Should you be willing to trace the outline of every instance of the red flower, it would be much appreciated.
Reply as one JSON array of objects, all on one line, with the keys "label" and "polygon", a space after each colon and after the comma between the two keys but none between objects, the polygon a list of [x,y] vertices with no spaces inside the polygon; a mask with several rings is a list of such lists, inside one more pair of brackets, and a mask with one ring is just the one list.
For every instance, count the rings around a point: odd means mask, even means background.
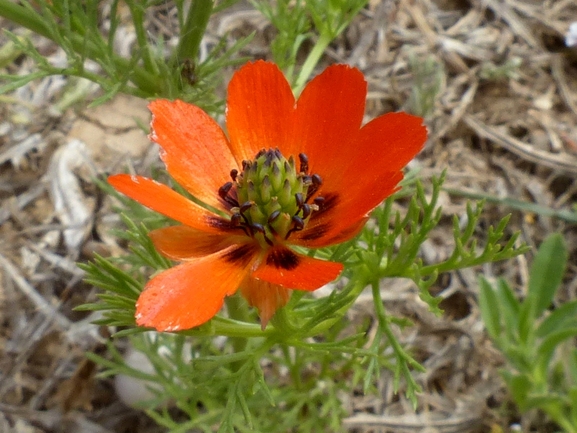
[{"label": "red flower", "polygon": [[163,331],[183,330],[203,324],[218,312],[225,298],[239,289],[250,305],[258,307],[263,328],[276,311],[287,303],[291,289],[313,291],[336,278],[343,268],[342,264],[307,257],[293,251],[289,246],[324,247],[350,239],[358,233],[368,218],[369,212],[395,191],[403,176],[401,170],[421,149],[426,139],[426,130],[420,118],[403,113],[390,113],[377,118],[362,127],[367,85],[360,70],[343,65],[331,66],[311,81],[296,101],[282,72],[274,64],[258,61],[246,65],[236,72],[229,85],[226,115],[228,139],[217,123],[198,107],[181,101],[157,100],[148,105],[153,115],[151,139],[161,146],[161,157],[174,179],[208,207],[199,205],[154,180],[122,174],[109,177],[109,181],[116,189],[144,205],[177,221],[182,224],[152,231],[150,235],[155,246],[163,255],[183,263],[153,277],[147,284],[136,305],[136,323]]}]

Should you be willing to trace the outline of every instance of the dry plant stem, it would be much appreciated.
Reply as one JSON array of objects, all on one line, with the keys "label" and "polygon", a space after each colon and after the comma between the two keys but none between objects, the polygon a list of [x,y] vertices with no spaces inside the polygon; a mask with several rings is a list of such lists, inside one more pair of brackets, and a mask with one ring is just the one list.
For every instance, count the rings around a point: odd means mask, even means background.
[{"label": "dry plant stem", "polygon": [[37,292],[18,271],[16,267],[7,259],[0,255],[0,266],[2,266],[17,285],[28,298],[28,299],[34,303],[37,309],[45,315],[47,319],[52,320],[60,327],[65,330],[70,328],[71,322],[44,299],[44,297]]},{"label": "dry plant stem", "polygon": [[556,155],[536,149],[502,132],[496,128],[487,125],[470,115],[466,115],[464,118],[465,123],[476,132],[479,136],[495,142],[512,152],[525,159],[534,163],[556,169],[569,174],[577,174],[577,159],[568,155]]}]

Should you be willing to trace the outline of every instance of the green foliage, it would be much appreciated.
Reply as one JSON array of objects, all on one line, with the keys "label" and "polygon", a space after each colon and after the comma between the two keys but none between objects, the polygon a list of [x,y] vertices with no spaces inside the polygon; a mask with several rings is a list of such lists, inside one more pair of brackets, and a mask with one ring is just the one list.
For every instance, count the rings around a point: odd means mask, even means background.
[{"label": "green foliage", "polygon": [[[274,2],[266,0],[251,0],[252,4],[268,18],[277,30],[277,34],[271,45],[274,60],[284,71],[296,94],[300,93],[313,72],[316,65],[330,43],[342,33],[363,7],[367,4],[369,0],[281,0]],[[308,54],[298,74],[295,78],[294,72],[300,48],[306,40],[312,40],[315,44]]]},{"label": "green foliage", "polygon": [[[36,62],[37,71],[27,75],[4,75],[0,76],[7,84],[0,86],[0,94],[8,92],[33,80],[52,75],[64,75],[85,78],[98,84],[105,93],[93,103],[101,103],[121,92],[144,98],[161,97],[178,98],[195,103],[209,111],[215,112],[221,104],[214,91],[222,77],[221,71],[225,67],[243,62],[247,59],[235,57],[236,53],[250,41],[250,36],[240,40],[228,48],[224,39],[217,44],[204,61],[198,62],[198,49],[213,7],[213,0],[192,1],[187,11],[182,0],[175,2],[183,36],[173,53],[166,54],[166,48],[160,36],[150,35],[146,28],[146,10],[155,3],[126,0],[137,41],[130,58],[121,57],[114,49],[121,17],[118,12],[119,0],[110,1],[110,28],[106,31],[102,30],[101,15],[102,2],[98,0],[79,2],[64,0],[48,0],[13,2],[9,0],[0,0],[0,15],[28,29],[53,41],[65,51],[68,64],[64,67],[52,65],[33,45],[28,36],[19,36],[6,32],[12,43],[13,51],[24,53]],[[88,60],[97,64],[101,71],[96,72],[86,66]]]},{"label": "green foliage", "polygon": [[543,411],[566,432],[577,432],[577,408],[575,399],[577,395],[577,349],[573,348],[572,339],[577,336],[577,301],[570,301],[549,312],[555,294],[561,285],[568,258],[567,249],[561,234],[553,234],[542,243],[531,266],[527,294],[524,300],[519,301],[506,281],[499,279],[494,287],[484,278],[480,278],[480,295],[479,302],[483,319],[490,336],[506,358],[510,368],[501,371],[513,398],[522,412],[537,408]]},{"label": "green foliage", "polygon": [[433,113],[436,100],[438,95],[445,80],[445,72],[442,64],[437,61],[435,57],[429,56],[423,59],[421,56],[409,55],[409,65],[414,78],[414,82],[409,100],[409,111],[414,114],[425,118]]},{"label": "green foliage", "polygon": [[519,76],[519,70],[523,61],[520,57],[513,57],[501,65],[497,65],[491,62],[484,62],[478,75],[483,79],[496,81],[506,79],[517,79]]},{"label": "green foliage", "polygon": [[[410,372],[423,369],[395,337],[396,328],[411,325],[407,320],[389,315],[383,305],[381,282],[387,278],[410,278],[433,311],[439,312],[438,301],[428,293],[439,273],[512,257],[525,251],[523,246],[515,248],[517,234],[506,234],[507,217],[489,230],[487,238],[477,243],[477,229],[483,204],[467,206],[466,224],[454,218],[454,252],[443,263],[425,264],[420,257],[421,246],[442,218],[438,200],[444,177],[432,179],[427,187],[415,180],[405,182],[403,190],[374,211],[371,221],[357,239],[332,247],[306,253],[345,264],[344,278],[328,296],[319,299],[296,290],[286,307],[278,311],[264,331],[242,297],[231,297],[227,300],[230,316],[220,315],[200,327],[175,334],[145,333],[134,324],[135,303],[150,276],[173,265],[156,251],[148,235],[150,230],[167,225],[167,219],[139,206],[101,183],[101,187],[120,202],[124,227],[115,234],[130,245],[130,254],[121,258],[96,257],[92,263],[79,265],[86,271],[86,282],[102,289],[98,301],[79,308],[103,312],[99,324],[117,327],[116,336],[127,336],[135,349],[145,354],[153,367],[150,373],[128,366],[113,342],[108,345],[108,357],[87,355],[107,368],[104,375],[123,374],[146,381],[155,397],[145,405],[150,416],[170,432],[205,431],[239,432],[336,431],[344,414],[341,395],[355,389],[369,394],[384,370],[393,371],[395,390],[403,386],[413,405],[420,389]],[[36,61],[37,70],[25,76],[3,75],[0,93],[9,92],[29,82],[52,75],[64,75],[96,82],[104,92],[93,104],[104,102],[120,92],[143,98],[163,97],[184,99],[215,113],[223,106],[214,91],[225,67],[245,61],[237,54],[251,39],[250,35],[229,46],[223,37],[201,63],[197,52],[212,13],[232,5],[233,0],[216,3],[211,0],[174,1],[181,35],[178,45],[170,52],[161,36],[149,33],[146,21],[148,8],[159,4],[154,0],[125,0],[136,36],[136,47],[126,59],[114,50],[121,25],[118,0],[110,0],[110,27],[103,32],[100,13],[103,2],[96,0],[77,2],[66,0],[0,0],[0,15],[26,28],[26,32],[6,33],[11,42],[0,50],[0,66],[23,54]],[[330,43],[342,33],[369,0],[280,0],[273,2],[256,0],[252,2],[271,22],[278,32],[272,46],[274,59],[284,69],[298,96]],[[428,60],[422,65],[412,62],[417,84],[412,104],[416,112],[430,113],[439,89],[442,70]],[[535,334],[544,341],[542,363],[548,360],[557,345],[576,324],[567,317],[577,310],[577,306],[568,304],[565,315],[552,313]],[[512,314],[505,323],[525,323],[523,335],[530,335],[530,319],[550,297],[535,287],[534,308],[519,308],[508,286],[500,286]],[[353,326],[346,315],[361,293],[370,286],[377,320],[375,335],[369,335],[369,319]],[[31,43],[31,32],[49,38],[64,50],[67,60],[65,67],[52,65]],[[409,200],[404,214],[393,210],[393,199]],[[573,354],[569,366],[577,372],[577,355]],[[495,333],[504,326],[493,316]],[[162,405],[172,400],[179,413]],[[91,61],[97,64],[98,70],[88,67]],[[307,53],[304,42],[313,45]],[[306,56],[300,68],[300,56]]]},{"label": "green foliage", "polygon": [[[373,213],[373,218],[357,239],[334,247],[311,251],[315,256],[345,262],[346,284],[323,298],[316,298],[296,290],[287,306],[276,313],[266,330],[262,331],[254,314],[248,313],[239,318],[218,316],[203,326],[179,333],[179,338],[194,336],[193,345],[198,348],[189,367],[181,371],[142,343],[147,337],[140,335],[132,337],[148,356],[160,363],[155,369],[162,376],[151,380],[160,387],[159,396],[169,395],[190,418],[186,423],[172,419],[168,411],[150,409],[150,413],[159,423],[176,432],[194,428],[207,429],[216,423],[222,431],[286,431],[298,425],[300,431],[336,430],[343,414],[339,394],[358,386],[364,393],[370,393],[384,368],[393,372],[395,390],[404,385],[406,394],[416,405],[416,395],[420,390],[411,373],[415,369],[422,371],[422,367],[399,342],[395,335],[395,327],[411,325],[408,321],[390,316],[386,311],[381,295],[381,279],[401,277],[412,279],[419,288],[422,297],[436,312],[438,302],[427,290],[440,272],[512,257],[524,251],[524,247],[514,248],[515,235],[505,241],[505,220],[490,231],[484,247],[479,248],[474,235],[481,213],[481,206],[467,206],[467,224],[462,228],[455,222],[455,251],[446,261],[426,266],[419,257],[420,246],[438,223],[441,215],[438,200],[443,181],[442,177],[432,179],[428,194],[421,181],[412,179],[397,196],[389,199]],[[127,229],[120,232],[130,243],[133,254],[123,261],[99,258],[84,267],[89,282],[105,290],[98,303],[86,305],[82,308],[104,310],[105,315],[99,323],[127,327],[121,334],[134,333],[134,303],[143,285],[142,276],[167,268],[170,264],[153,249],[146,225],[133,223],[132,214],[143,217],[143,210],[131,203],[122,219]],[[366,287],[371,287],[378,326],[375,334],[369,341],[368,322],[354,328],[346,319],[347,312]],[[393,201],[411,195],[406,213],[393,212]],[[286,372],[283,380],[274,374],[264,379],[263,360],[268,360],[273,369]],[[112,360],[99,360],[114,371],[122,370],[122,359],[115,355]],[[234,311],[246,309],[246,302],[236,295]],[[216,348],[216,336],[227,337],[223,347]],[[284,407],[281,417],[277,407]],[[175,388],[175,377],[180,385]]]}]

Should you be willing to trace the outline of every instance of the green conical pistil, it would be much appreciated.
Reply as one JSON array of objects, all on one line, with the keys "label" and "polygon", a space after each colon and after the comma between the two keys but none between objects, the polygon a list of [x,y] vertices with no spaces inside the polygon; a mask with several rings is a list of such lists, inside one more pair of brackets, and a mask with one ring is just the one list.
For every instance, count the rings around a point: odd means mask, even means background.
[{"label": "green conical pistil", "polygon": [[261,182],[260,195],[261,202],[264,204],[268,204],[271,200],[273,191],[272,190],[272,183],[271,185],[269,174],[265,174]]},{"label": "green conical pistil", "polygon": [[270,175],[271,184],[272,188],[277,191],[280,189],[284,181],[283,174],[280,169],[281,163],[278,161],[273,161],[271,169],[271,177]]},{"label": "green conical pistil", "polygon": [[[233,182],[228,182],[219,189],[219,196],[226,202],[232,205],[231,226],[243,229],[249,235],[269,245],[273,245],[275,239],[282,241],[295,231],[302,230],[308,221],[312,212],[318,209],[318,205],[306,203],[311,196],[309,187],[318,188],[317,182],[311,181],[312,177],[308,173],[308,160],[304,154],[299,155],[300,164],[299,171],[297,171],[295,160],[292,156],[287,160],[278,149],[260,150],[254,160],[242,162],[242,171],[232,170],[230,174]],[[236,199],[233,193],[235,189]]]}]

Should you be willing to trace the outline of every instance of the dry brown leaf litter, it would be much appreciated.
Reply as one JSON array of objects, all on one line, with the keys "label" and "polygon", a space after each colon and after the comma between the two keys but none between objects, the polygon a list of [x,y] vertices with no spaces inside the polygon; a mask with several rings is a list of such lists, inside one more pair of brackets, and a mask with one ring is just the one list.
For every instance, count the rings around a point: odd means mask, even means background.
[{"label": "dry brown leaf litter", "polygon": [[[140,172],[157,160],[156,150],[132,120],[135,115],[146,123],[147,115],[143,102],[122,96],[97,109],[59,112],[55,109],[67,81],[55,77],[31,84],[2,99],[0,106],[0,292],[2,328],[0,335],[0,432],[147,432],[161,431],[143,416],[121,405],[107,381],[94,380],[92,367],[82,358],[86,350],[100,350],[102,338],[90,321],[93,317],[72,312],[72,307],[93,299],[93,288],[85,286],[74,262],[89,259],[93,251],[117,255],[122,249],[107,232],[118,219],[111,212],[109,200],[90,182],[93,175],[115,172],[128,163]],[[514,197],[557,209],[569,208],[577,198],[577,51],[566,48],[562,41],[571,21],[577,20],[577,4],[572,0],[545,1],[489,0],[372,0],[348,30],[328,50],[323,63],[346,62],[362,68],[369,82],[368,117],[406,107],[415,81],[410,59],[431,59],[443,69],[440,90],[427,121],[432,139],[413,167],[419,167],[424,178],[448,169],[446,188],[487,192],[499,197]],[[477,276],[481,271],[486,277],[505,276],[521,293],[528,276],[528,260],[523,256],[507,263],[442,275],[434,289],[443,299],[444,317],[433,317],[419,299],[412,285],[398,280],[382,287],[389,312],[412,319],[416,325],[398,334],[428,369],[417,377],[424,389],[416,415],[406,400],[393,394],[390,376],[384,373],[377,396],[351,395],[343,399],[351,415],[344,420],[343,429],[366,432],[455,432],[486,431],[520,422],[524,431],[549,431],[538,414],[519,417],[510,406],[501,406],[508,400],[496,371],[503,361],[485,336],[477,305]],[[246,48],[246,55],[269,59],[269,44],[274,33],[262,16],[242,3],[214,18],[201,50],[226,32],[230,38],[256,31],[256,39]],[[523,241],[536,246],[550,231],[562,231],[571,250],[571,263],[561,300],[574,299],[577,289],[575,260],[576,229],[558,220],[515,211],[510,228],[521,230]],[[451,215],[464,215],[464,200],[446,193],[441,196],[444,220],[423,247],[423,258],[432,263],[451,254]],[[175,14],[163,4],[149,13],[150,31],[165,36],[169,44],[176,44]],[[478,235],[511,210],[503,207],[487,206]],[[136,40],[127,19],[121,29],[118,50],[127,54]],[[40,37],[34,41],[44,55],[61,62],[63,53]],[[350,313],[352,322],[371,313],[370,298],[364,296]],[[20,58],[2,72],[23,73],[34,70],[30,59]],[[0,23],[1,28],[15,29],[10,23]]]}]

